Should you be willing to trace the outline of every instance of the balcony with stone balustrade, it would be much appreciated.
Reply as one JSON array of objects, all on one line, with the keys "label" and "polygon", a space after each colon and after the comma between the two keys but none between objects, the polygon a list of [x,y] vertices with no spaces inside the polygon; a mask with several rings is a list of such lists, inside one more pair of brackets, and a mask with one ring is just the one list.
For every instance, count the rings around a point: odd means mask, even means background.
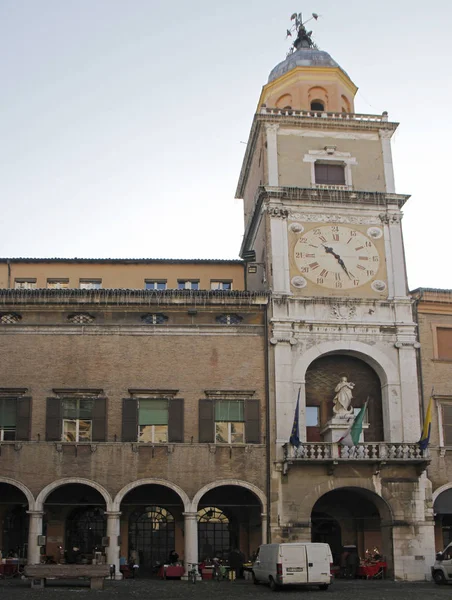
[{"label": "balcony with stone balustrade", "polygon": [[283,461],[283,471],[287,472],[290,466],[297,465],[319,465],[323,464],[328,467],[328,472],[332,473],[337,466],[346,464],[355,466],[362,465],[374,465],[376,471],[380,471],[381,467],[395,465],[415,466],[418,473],[424,471],[430,462],[429,449],[422,450],[418,443],[405,443],[375,442],[361,443],[351,447],[336,443],[318,443],[302,442],[297,448],[289,443],[283,445],[284,456]]}]

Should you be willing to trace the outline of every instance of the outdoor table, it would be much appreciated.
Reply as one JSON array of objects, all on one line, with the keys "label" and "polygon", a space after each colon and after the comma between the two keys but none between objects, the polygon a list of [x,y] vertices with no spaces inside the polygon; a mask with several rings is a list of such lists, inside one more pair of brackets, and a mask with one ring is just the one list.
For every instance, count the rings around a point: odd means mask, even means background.
[{"label": "outdoor table", "polygon": [[380,574],[384,578],[386,573],[387,563],[382,561],[380,561],[375,563],[365,564],[359,566],[357,572],[357,577],[360,578],[371,579],[375,577]]},{"label": "outdoor table", "polygon": [[180,579],[184,575],[185,571],[184,566],[168,565],[164,565],[159,568],[158,576],[162,579]]},{"label": "outdoor table", "polygon": [[11,563],[0,563],[0,576],[4,576],[6,577],[11,576],[18,572],[18,568],[19,566],[18,562],[15,562]]}]

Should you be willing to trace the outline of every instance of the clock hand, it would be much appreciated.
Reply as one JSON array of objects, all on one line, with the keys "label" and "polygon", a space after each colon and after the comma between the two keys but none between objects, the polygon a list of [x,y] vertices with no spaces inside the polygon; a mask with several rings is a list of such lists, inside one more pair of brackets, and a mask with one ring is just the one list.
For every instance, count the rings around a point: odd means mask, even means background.
[{"label": "clock hand", "polygon": [[338,254],[334,252],[332,248],[322,244],[326,252],[331,254],[337,259],[338,263],[350,279],[352,279],[352,277],[346,267],[344,262]]},{"label": "clock hand", "polygon": [[349,278],[350,279],[352,279],[352,277],[345,265],[345,264],[341,258],[339,258],[338,261],[338,263],[342,268]]}]

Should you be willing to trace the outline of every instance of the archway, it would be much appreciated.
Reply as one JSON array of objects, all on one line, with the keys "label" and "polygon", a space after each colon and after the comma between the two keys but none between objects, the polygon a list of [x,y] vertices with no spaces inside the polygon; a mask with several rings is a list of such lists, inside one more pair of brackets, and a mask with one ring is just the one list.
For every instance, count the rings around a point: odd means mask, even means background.
[{"label": "archway", "polygon": [[121,537],[121,555],[126,558],[133,556],[140,567],[140,573],[149,575],[158,571],[159,566],[167,562],[170,552],[174,550],[182,557],[184,553],[184,503],[181,497],[172,487],[159,483],[150,483],[145,480],[142,484],[132,487],[125,493],[120,492],[116,500],[120,501],[121,521],[120,525]]},{"label": "archway", "polygon": [[313,542],[325,542],[330,545],[333,555],[334,564],[339,567],[344,546],[356,547],[359,556],[363,559],[369,559],[379,556],[391,569],[393,562],[392,540],[389,527],[382,527],[383,521],[386,525],[392,521],[391,514],[388,506],[381,497],[367,489],[355,487],[343,487],[328,492],[321,496],[314,504],[311,514],[311,538]]},{"label": "archway", "polygon": [[3,525],[0,529],[0,547],[2,550],[3,557],[14,556],[21,558],[27,558],[28,534],[28,528],[29,520],[27,512],[29,505],[29,499],[23,490],[15,485],[5,481],[0,481],[0,521]]},{"label": "archway", "polygon": [[437,551],[443,550],[448,544],[452,542],[452,484],[447,484],[438,490],[436,490],[433,496],[434,503],[435,535],[435,546]]},{"label": "archway", "polygon": [[368,401],[364,435],[364,442],[376,442],[384,440],[381,388],[381,382],[376,372],[368,363],[355,356],[344,354],[335,353],[319,357],[310,364],[306,372],[306,438],[308,442],[322,441],[322,431],[328,421],[334,416],[333,409],[333,400],[338,382],[345,376],[353,385],[353,396],[350,406],[356,412]]},{"label": "archway", "polygon": [[107,509],[105,498],[101,492],[93,486],[83,483],[70,483],[54,486],[51,492],[45,495],[41,492],[39,498],[43,503],[45,527],[43,532],[46,536],[45,553],[49,560],[55,562],[89,562],[96,557],[96,553],[106,554],[106,548],[108,544],[106,537],[106,518],[104,513]]},{"label": "archway", "polygon": [[83,560],[83,557],[91,553],[102,551],[103,544],[103,540],[106,534],[106,519],[103,508],[97,506],[84,506],[73,509],[68,515],[66,519],[65,544],[66,554],[66,559],[68,563],[75,563]]},{"label": "archway", "polygon": [[200,492],[196,495],[193,505],[197,499],[198,523],[198,547],[199,559],[203,560],[214,553],[226,558],[230,551],[236,547],[248,560],[262,542],[262,516],[263,508],[261,499],[255,491],[239,484],[224,483],[220,484]]},{"label": "archway", "polygon": [[216,507],[208,506],[199,510],[197,515],[198,523],[198,547],[201,560],[216,557],[222,559],[226,558],[232,546],[238,545],[232,541],[232,530],[236,529],[236,523],[230,521],[230,519],[224,511]]}]

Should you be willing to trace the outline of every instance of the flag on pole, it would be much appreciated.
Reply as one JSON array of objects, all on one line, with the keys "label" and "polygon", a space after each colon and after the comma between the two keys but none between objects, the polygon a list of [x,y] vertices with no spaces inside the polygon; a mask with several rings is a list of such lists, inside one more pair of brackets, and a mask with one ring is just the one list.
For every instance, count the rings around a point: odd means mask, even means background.
[{"label": "flag on pole", "polygon": [[430,437],[431,429],[432,416],[433,394],[433,388],[431,394],[425,417],[422,433],[419,443],[421,450],[425,450],[428,446]]},{"label": "flag on pole", "polygon": [[359,412],[354,419],[351,425],[344,435],[337,442],[348,447],[356,446],[359,442],[360,436],[362,431],[364,419],[368,403],[367,399],[365,403],[361,408]]},{"label": "flag on pole", "polygon": [[293,446],[298,447],[300,446],[299,431],[299,404],[301,388],[300,386],[298,393],[293,425],[289,441]]}]

